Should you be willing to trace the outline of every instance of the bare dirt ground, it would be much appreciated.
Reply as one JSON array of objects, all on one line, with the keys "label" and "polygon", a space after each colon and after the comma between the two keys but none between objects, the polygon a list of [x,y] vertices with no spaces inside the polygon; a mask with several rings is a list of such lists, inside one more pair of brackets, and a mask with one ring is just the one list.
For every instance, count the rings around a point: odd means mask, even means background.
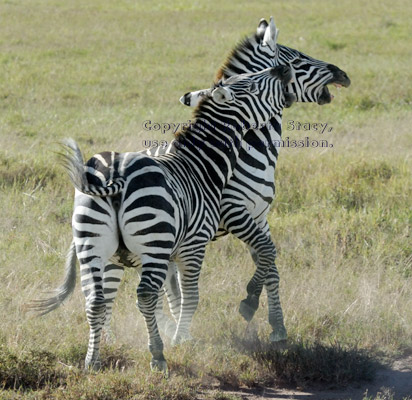
[{"label": "bare dirt ground", "polygon": [[294,400],[363,400],[366,396],[374,399],[379,393],[382,400],[385,399],[402,400],[409,397],[412,400],[412,355],[394,362],[390,368],[378,370],[374,381],[361,383],[338,390],[323,390],[318,387],[312,390],[307,389],[302,391],[295,389],[273,388],[266,388],[258,390],[254,389],[246,389],[234,392],[225,392],[243,400],[258,400],[262,399],[283,400],[287,399]]}]

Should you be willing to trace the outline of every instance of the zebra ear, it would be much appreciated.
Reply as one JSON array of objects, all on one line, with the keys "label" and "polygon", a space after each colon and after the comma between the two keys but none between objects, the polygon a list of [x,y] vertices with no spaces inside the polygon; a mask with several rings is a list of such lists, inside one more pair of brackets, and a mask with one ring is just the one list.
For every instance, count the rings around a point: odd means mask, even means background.
[{"label": "zebra ear", "polygon": [[231,92],[228,88],[224,87],[219,87],[215,89],[214,89],[212,93],[212,96],[215,102],[219,104],[223,104],[231,100],[232,100],[233,97]]},{"label": "zebra ear", "polygon": [[257,28],[257,34],[260,39],[262,39],[264,35],[266,29],[268,25],[267,21],[263,18],[262,18],[259,23],[258,27]]},{"label": "zebra ear", "polygon": [[274,51],[276,47],[277,37],[279,32],[277,28],[276,27],[273,17],[271,15],[269,24],[266,29],[265,32],[262,44],[263,46],[267,46],[271,48]]}]

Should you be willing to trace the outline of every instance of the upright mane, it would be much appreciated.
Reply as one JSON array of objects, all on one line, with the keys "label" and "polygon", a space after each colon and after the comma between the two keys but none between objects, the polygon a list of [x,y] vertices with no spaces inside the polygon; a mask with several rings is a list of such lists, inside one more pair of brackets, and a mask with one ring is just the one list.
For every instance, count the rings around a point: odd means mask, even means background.
[{"label": "upright mane", "polygon": [[260,43],[261,37],[257,34],[256,34],[246,37],[240,41],[230,53],[226,60],[222,65],[217,72],[215,80],[219,80],[222,79],[227,69],[234,67],[233,60],[237,59],[242,60],[239,56],[244,50],[253,50],[252,42]]}]

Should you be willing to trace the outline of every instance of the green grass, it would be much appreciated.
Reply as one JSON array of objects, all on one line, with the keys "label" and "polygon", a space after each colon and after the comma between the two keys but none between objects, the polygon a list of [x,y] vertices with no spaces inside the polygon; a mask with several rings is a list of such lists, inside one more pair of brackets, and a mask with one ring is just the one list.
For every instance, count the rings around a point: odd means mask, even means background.
[{"label": "green grass", "polygon": [[[4,23],[0,24],[0,204],[1,221],[0,240],[0,350],[0,398],[49,399],[188,399],[198,397],[214,399],[231,398],[221,391],[226,387],[274,385],[284,382],[332,382],[333,370],[327,367],[317,378],[305,375],[325,354],[357,360],[361,358],[368,374],[376,358],[390,359],[412,348],[412,289],[411,198],[412,93],[410,5],[406,0],[386,1],[366,5],[350,0],[334,3],[327,1],[258,2],[157,2],[139,1],[61,2],[49,0],[19,2],[13,0],[0,2],[0,10]],[[291,138],[327,139],[334,147],[326,149],[281,149],[277,173],[277,196],[269,216],[272,234],[278,249],[278,266],[281,276],[281,298],[291,342],[287,353],[275,353],[263,346],[269,333],[265,295],[253,322],[261,340],[258,352],[241,349],[246,327],[237,310],[254,267],[246,248],[231,236],[209,245],[200,282],[200,304],[193,323],[194,343],[165,349],[172,375],[169,382],[148,372],[149,356],[143,319],[135,307],[137,280],[135,271],[127,271],[115,306],[114,323],[117,345],[103,348],[103,372],[85,376],[81,371],[88,331],[80,289],[63,308],[39,320],[25,312],[25,304],[61,281],[65,254],[71,239],[72,186],[56,162],[57,141],[72,136],[88,156],[108,148],[121,151],[141,150],[145,139],[172,140],[172,133],[145,132],[142,122],[184,122],[191,118],[191,110],[178,104],[178,98],[187,91],[210,86],[214,74],[237,41],[254,30],[260,18],[273,15],[280,30],[279,42],[338,65],[350,75],[352,86],[339,92],[331,105],[297,104],[285,111],[284,121],[327,122],[334,130],[324,133],[283,130]],[[351,368],[342,383],[365,376]],[[286,365],[287,377],[276,374],[276,365]]]}]

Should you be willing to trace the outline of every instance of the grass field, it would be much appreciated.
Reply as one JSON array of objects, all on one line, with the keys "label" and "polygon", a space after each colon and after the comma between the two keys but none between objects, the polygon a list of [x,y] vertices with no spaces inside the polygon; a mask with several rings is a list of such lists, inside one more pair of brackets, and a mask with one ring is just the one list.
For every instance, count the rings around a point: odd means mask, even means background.
[{"label": "grass field", "polygon": [[[408,0],[370,2],[313,0],[281,2],[161,1],[81,1],[63,2],[55,0],[16,1],[0,1],[0,160],[0,317],[0,399],[195,399],[225,399],[222,387],[274,385],[284,382],[302,385],[312,381],[335,384],[373,375],[373,359],[388,360],[412,350],[412,242],[411,238],[412,54],[410,47],[412,10]],[[196,341],[166,351],[172,375],[168,381],[148,372],[149,357],[144,321],[135,306],[138,279],[134,271],[126,271],[114,312],[115,345],[105,347],[102,358],[106,368],[99,374],[84,375],[80,368],[86,349],[88,330],[80,288],[65,306],[40,320],[25,312],[25,303],[61,282],[65,255],[71,239],[72,186],[56,160],[57,141],[72,136],[88,156],[103,150],[133,151],[143,149],[144,140],[172,140],[172,132],[145,131],[144,122],[186,122],[192,113],[177,101],[185,92],[210,86],[216,71],[237,41],[254,31],[260,18],[274,16],[280,31],[279,42],[345,69],[353,84],[338,93],[331,105],[297,104],[284,112],[284,137],[319,139],[319,132],[287,131],[287,121],[328,123],[333,130],[322,135],[334,145],[328,149],[282,149],[277,171],[277,196],[268,219],[278,248],[278,266],[281,276],[281,297],[291,344],[288,357],[268,349],[265,340],[269,334],[264,295],[249,338],[244,339],[245,323],[236,311],[254,267],[246,247],[230,236],[209,245],[200,283],[200,302],[191,331]],[[319,367],[323,359],[338,367],[333,371]],[[325,371],[317,376],[307,370]]]}]

